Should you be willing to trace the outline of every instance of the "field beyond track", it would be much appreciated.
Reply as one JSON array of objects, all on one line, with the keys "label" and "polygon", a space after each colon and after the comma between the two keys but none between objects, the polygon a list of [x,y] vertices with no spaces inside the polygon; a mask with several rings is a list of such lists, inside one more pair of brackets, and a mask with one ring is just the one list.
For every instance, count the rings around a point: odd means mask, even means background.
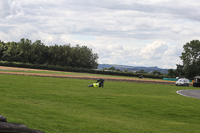
[{"label": "field beyond track", "polygon": [[37,76],[46,77],[51,77],[64,78],[81,79],[97,80],[98,78],[102,78],[108,81],[112,81],[127,82],[145,83],[156,84],[164,84],[173,85],[176,83],[173,81],[166,81],[159,79],[149,79],[143,78],[145,79],[140,79],[133,77],[114,76],[103,75],[97,74],[79,73],[66,72],[56,71],[45,70],[37,69],[30,69],[26,68],[10,67],[0,66],[0,74],[4,74],[21,75]]},{"label": "field beyond track", "polygon": [[[90,84],[96,81],[94,80],[75,79],[67,78],[58,78],[48,77],[28,76],[16,75],[0,74],[0,115],[4,115],[7,119],[8,122],[25,124],[30,128],[44,131],[47,133],[199,133],[200,131],[200,104],[200,99],[185,97],[178,94],[175,92],[186,87],[178,87],[174,85],[149,84],[126,82],[106,81],[104,88],[85,87]],[[185,89],[195,89],[190,86]]]}]

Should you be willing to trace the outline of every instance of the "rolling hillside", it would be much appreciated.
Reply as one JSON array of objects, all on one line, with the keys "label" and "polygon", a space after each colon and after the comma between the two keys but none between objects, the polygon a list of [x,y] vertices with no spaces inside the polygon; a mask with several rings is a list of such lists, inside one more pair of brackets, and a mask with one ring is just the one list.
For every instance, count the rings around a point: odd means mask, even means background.
[{"label": "rolling hillside", "polygon": [[122,65],[108,64],[99,64],[98,69],[100,69],[114,67],[117,69],[123,70],[126,69],[129,71],[136,71],[143,70],[147,72],[156,71],[158,71],[162,73],[167,73],[168,71],[168,69],[166,69],[158,68],[157,66],[151,67],[136,66],[130,66]]}]

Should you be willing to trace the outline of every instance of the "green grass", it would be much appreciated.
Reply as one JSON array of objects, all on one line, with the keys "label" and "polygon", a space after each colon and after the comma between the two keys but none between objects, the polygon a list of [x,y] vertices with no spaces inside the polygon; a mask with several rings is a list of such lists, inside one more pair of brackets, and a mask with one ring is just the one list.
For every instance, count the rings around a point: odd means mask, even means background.
[{"label": "green grass", "polygon": [[199,99],[184,97],[175,93],[180,89],[195,89],[191,87],[179,87],[167,85],[142,84],[138,83],[111,82],[107,81],[106,80],[104,88],[91,88],[86,86],[95,81],[89,80],[67,79],[61,78],[41,77],[10,75],[6,75],[0,74],[0,114],[5,116],[8,122],[19,123],[25,124],[30,128],[42,130],[48,133],[128,133],[200,133],[200,108]]},{"label": "green grass", "polygon": [[[138,79],[138,77],[124,76],[111,75],[97,74],[84,73],[72,72],[56,71],[50,71],[52,70],[47,71],[40,69],[39,70],[41,71],[33,70],[4,70],[0,69],[0,71],[7,72],[16,72],[31,73],[35,73],[50,74],[54,74],[69,75],[75,75],[88,76],[92,76],[97,77],[95,76],[108,77],[114,77],[125,78],[129,78]],[[144,79],[157,80],[163,80],[161,79],[146,78]]]},{"label": "green grass", "polygon": [[[127,79],[127,76],[120,76],[110,75],[96,74],[85,73],[71,72],[57,71],[53,71],[49,70],[47,71],[40,69],[39,70],[41,71],[33,70],[1,70],[0,68],[0,71],[13,72],[18,72],[33,73],[41,73],[52,74],[56,74],[71,75],[75,75],[90,76],[97,76],[112,77],[126,77]],[[131,78],[135,78],[137,77],[133,77]]]}]

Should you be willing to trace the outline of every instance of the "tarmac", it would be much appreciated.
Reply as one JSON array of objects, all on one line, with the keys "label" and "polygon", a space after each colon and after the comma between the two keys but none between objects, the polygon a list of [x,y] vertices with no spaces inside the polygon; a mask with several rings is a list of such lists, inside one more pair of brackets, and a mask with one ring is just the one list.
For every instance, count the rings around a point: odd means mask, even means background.
[{"label": "tarmac", "polygon": [[196,98],[199,99],[200,99],[200,90],[181,90],[177,91],[177,93],[183,96]]}]

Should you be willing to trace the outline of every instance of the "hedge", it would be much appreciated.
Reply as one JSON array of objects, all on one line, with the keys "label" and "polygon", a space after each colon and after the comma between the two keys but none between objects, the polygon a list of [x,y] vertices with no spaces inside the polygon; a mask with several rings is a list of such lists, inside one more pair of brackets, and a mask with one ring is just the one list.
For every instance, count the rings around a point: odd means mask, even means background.
[{"label": "hedge", "polygon": [[[69,67],[65,66],[65,67],[51,65],[47,65],[43,64],[44,65],[36,64],[24,63],[14,62],[0,61],[0,65],[3,66],[17,67],[26,68],[40,69],[49,70],[62,71],[73,72],[86,73],[99,74],[110,75],[125,76],[134,77],[138,77],[142,74],[139,73],[125,72],[108,71],[100,70],[89,69],[83,68]],[[159,75],[147,74],[143,74],[143,77],[146,78],[162,79],[167,76],[165,75]]]}]

